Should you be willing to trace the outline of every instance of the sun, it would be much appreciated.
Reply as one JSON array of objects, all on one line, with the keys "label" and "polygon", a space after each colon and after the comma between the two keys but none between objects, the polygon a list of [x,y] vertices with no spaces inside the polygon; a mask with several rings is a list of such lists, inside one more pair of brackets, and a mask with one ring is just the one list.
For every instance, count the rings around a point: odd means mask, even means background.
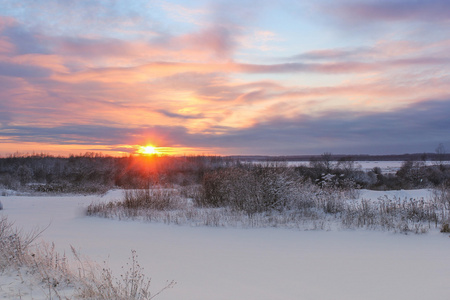
[{"label": "sun", "polygon": [[151,145],[148,145],[144,146],[140,146],[138,150],[137,149],[137,153],[144,155],[154,155],[159,154],[159,150],[158,152],[157,147]]}]

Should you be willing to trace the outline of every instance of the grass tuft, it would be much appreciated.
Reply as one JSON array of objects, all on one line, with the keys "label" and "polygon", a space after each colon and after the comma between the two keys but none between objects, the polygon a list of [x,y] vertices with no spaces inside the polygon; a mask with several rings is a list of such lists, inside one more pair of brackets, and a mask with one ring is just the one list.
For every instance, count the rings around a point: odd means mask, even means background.
[{"label": "grass tuft", "polygon": [[26,280],[33,281],[27,284],[31,287],[37,282],[43,292],[44,291],[47,299],[81,299],[104,300],[108,299],[127,300],[148,300],[153,299],[177,283],[173,281],[169,282],[162,288],[155,292],[151,291],[151,280],[143,273],[144,269],[139,265],[137,252],[133,250],[127,270],[118,277],[113,276],[112,271],[107,266],[101,267],[84,258],[71,246],[74,261],[70,261],[66,255],[58,253],[55,249],[55,245],[43,243],[37,244],[33,243],[41,234],[42,230],[26,234],[16,229],[13,223],[9,222],[3,215],[0,219],[0,275],[15,273],[14,277],[19,277],[24,285]]}]

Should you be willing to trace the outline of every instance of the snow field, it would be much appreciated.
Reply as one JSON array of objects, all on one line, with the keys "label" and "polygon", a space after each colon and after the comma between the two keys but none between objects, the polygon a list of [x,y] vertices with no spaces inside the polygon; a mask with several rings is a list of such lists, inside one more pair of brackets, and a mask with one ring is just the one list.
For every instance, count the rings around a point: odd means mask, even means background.
[{"label": "snow field", "polygon": [[[447,299],[450,292],[450,261],[449,257],[450,241],[448,234],[442,234],[435,230],[425,235],[407,235],[363,230],[329,231],[306,231],[266,228],[251,229],[196,227],[169,225],[130,221],[121,221],[84,216],[83,209],[92,202],[120,199],[123,191],[112,191],[104,196],[47,196],[43,197],[11,196],[1,197],[4,208],[0,213],[25,231],[50,226],[42,233],[41,240],[55,243],[59,251],[69,253],[71,244],[82,254],[101,264],[104,260],[117,276],[122,272],[122,267],[127,263],[133,249],[137,251],[139,263],[152,280],[153,290],[157,290],[171,280],[178,281],[175,287],[162,293],[157,299],[178,300],[211,300],[336,299],[394,299],[398,300],[429,299]],[[384,195],[412,198],[428,197],[429,190],[382,192],[362,191],[360,197],[373,200]],[[6,292],[10,287],[19,285],[3,274],[0,278],[0,298],[9,299]],[[44,299],[45,294],[35,293],[31,295],[23,295],[20,299]]]}]

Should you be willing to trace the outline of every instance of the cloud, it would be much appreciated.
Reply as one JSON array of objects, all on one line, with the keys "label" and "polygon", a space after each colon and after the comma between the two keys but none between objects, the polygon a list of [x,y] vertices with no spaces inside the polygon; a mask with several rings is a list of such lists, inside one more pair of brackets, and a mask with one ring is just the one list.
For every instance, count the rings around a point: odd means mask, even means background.
[{"label": "cloud", "polygon": [[238,102],[242,102],[249,103],[261,101],[261,99],[266,99],[266,91],[264,90],[255,90],[253,91],[241,94],[236,100]]},{"label": "cloud", "polygon": [[183,140],[183,136],[186,135],[186,131],[183,127],[171,126],[161,127],[163,126],[121,128],[103,125],[90,125],[70,124],[52,127],[6,126],[0,129],[0,135],[4,138],[3,142],[7,141],[12,142],[24,142],[28,143],[37,142],[44,144],[81,145],[105,145],[109,146],[126,144],[131,145],[140,143],[149,138],[162,140],[167,139],[166,143],[170,146],[174,143],[173,138],[177,138],[177,142]]},{"label": "cloud", "polygon": [[161,77],[171,76],[182,73],[198,73],[205,74],[209,73],[240,74],[290,74],[301,73],[324,74],[334,75],[335,74],[352,74],[388,71],[407,67],[424,66],[436,67],[448,64],[450,61],[450,57],[433,57],[425,56],[423,57],[417,57],[393,59],[389,59],[371,62],[350,61],[317,63],[297,63],[299,62],[276,64],[254,64],[233,62],[217,63],[195,63],[173,62],[153,62],[137,66],[127,67],[112,67],[92,68],[73,73],[59,74],[54,75],[54,79],[66,82],[96,81],[101,82],[142,82]]},{"label": "cloud", "polygon": [[209,49],[214,58],[221,60],[231,60],[241,48],[248,46],[250,40],[262,32],[257,27],[253,27],[259,17],[266,7],[270,6],[270,1],[263,1],[246,0],[238,2],[228,1],[210,1],[207,6],[209,13],[204,15],[200,22],[193,22],[201,26],[199,30],[187,34],[174,39],[177,43],[181,43],[189,45],[188,47],[195,49]]},{"label": "cloud", "polygon": [[[260,64],[237,63],[233,62],[219,63],[189,63],[167,62],[153,62],[138,66],[128,67],[114,67],[92,68],[73,73],[63,74],[56,74],[53,79],[68,82],[96,81],[101,82],[141,82],[160,77],[169,76],[181,73],[228,73],[257,74],[276,74],[299,73],[336,74],[361,73],[365,73],[377,71],[388,68],[407,63],[407,61],[388,61],[380,63],[346,62],[341,63],[337,62],[320,64],[306,63]],[[448,61],[439,59],[422,59],[418,60],[409,60],[410,64],[440,64]]]},{"label": "cloud", "polygon": [[375,1],[348,1],[337,3],[328,8],[330,12],[333,11],[342,17],[353,21],[366,22],[374,21],[379,22],[416,21],[423,22],[448,22],[450,19],[450,2],[445,0],[433,0],[421,1],[401,0],[387,1],[389,0]]},{"label": "cloud", "polygon": [[355,51],[351,51],[338,49],[330,49],[328,50],[319,50],[311,51],[290,57],[288,60],[317,60],[342,59],[346,59],[351,57],[355,55]]},{"label": "cloud", "polygon": [[56,51],[62,55],[78,56],[95,59],[109,57],[125,57],[131,55],[136,55],[138,51],[149,51],[150,47],[142,49],[142,45],[138,45],[132,42],[109,38],[100,39],[96,38],[82,38],[78,37],[76,38],[60,38],[58,39],[54,38],[51,40],[55,43]]},{"label": "cloud", "polygon": [[[219,59],[230,59],[239,45],[246,35],[251,35],[254,30],[248,30],[248,25],[256,20],[259,12],[267,1],[260,1],[256,6],[254,1],[241,1],[237,3],[226,1],[214,1],[201,8],[195,9],[184,6],[157,1],[135,0],[131,3],[123,0],[105,2],[100,0],[81,0],[68,3],[55,0],[45,0],[39,1],[29,0],[21,1],[5,0],[0,3],[0,10],[13,18],[24,27],[22,31],[12,33],[28,52],[32,48],[34,35],[26,35],[27,32],[39,32],[42,36],[47,37],[45,43],[34,43],[35,46],[42,46],[53,39],[61,51],[74,55],[79,51],[98,57],[102,51],[119,56],[122,50],[125,55],[131,52],[135,55],[140,52],[132,49],[139,45],[141,56],[148,57],[153,54],[145,50],[157,51],[161,55],[161,50],[173,52],[180,50],[188,51],[191,55],[180,55],[187,58],[196,53],[202,53],[204,58],[209,56]],[[170,21],[176,19],[189,24],[175,28]],[[140,45],[136,41],[133,45],[125,42],[140,40]],[[146,40],[147,45],[141,41]],[[34,54],[38,52],[31,50]],[[41,51],[46,50],[45,46]]]},{"label": "cloud", "polygon": [[314,63],[318,66],[326,66],[331,64],[342,65],[360,62],[364,62],[368,65],[372,64],[385,68],[391,67],[397,65],[408,65],[412,66],[419,65],[436,65],[448,63],[450,56],[448,51],[450,43],[446,40],[430,43],[420,43],[416,41],[400,40],[378,40],[371,46],[348,48],[341,48],[319,49],[306,52],[282,59],[291,62],[301,62],[310,61],[315,62],[320,61],[321,65]]},{"label": "cloud", "polygon": [[[320,23],[331,32],[333,36],[339,37],[343,41],[354,41],[358,40],[361,46],[367,41],[381,39],[420,41],[423,43],[432,43],[439,39],[446,39],[449,35],[450,31],[447,25],[450,20],[450,5],[448,1],[444,0],[432,0],[428,1],[412,0],[341,0],[337,1],[329,0],[320,0],[310,4],[312,16],[316,21],[320,20]],[[335,43],[342,44],[336,40]]]},{"label": "cloud", "polygon": [[[189,2],[182,5],[168,5],[144,0],[103,2],[82,0],[68,3],[55,0],[19,1],[1,1],[0,9],[7,17],[0,17],[0,138],[19,143],[72,144],[116,147],[155,139],[165,146],[215,148],[220,147],[236,153],[261,151],[270,154],[356,150],[381,147],[383,137],[393,152],[403,143],[417,149],[444,136],[438,126],[448,126],[440,112],[448,112],[449,84],[450,42],[446,34],[433,35],[435,31],[445,31],[446,17],[442,14],[433,21],[431,16],[440,2],[444,11],[448,5],[438,1],[423,2],[413,1],[408,9],[405,1],[329,1],[335,18],[352,21],[351,26],[364,31],[364,39],[346,31],[339,42],[333,42],[334,27],[318,28],[326,31],[318,44],[294,35],[295,25],[281,22],[286,15],[274,1],[211,1],[199,7]],[[263,52],[253,44],[255,33],[264,33],[273,38],[281,54]],[[430,29],[425,37],[429,42],[403,35],[405,30],[415,30],[419,24]],[[392,27],[392,34],[379,37],[365,25]],[[316,25],[296,19],[295,26],[305,25],[316,33]],[[294,41],[285,48],[283,34]],[[295,1],[286,0],[280,5],[287,7]],[[415,130],[418,135],[411,135],[406,125]],[[321,10],[320,20],[328,19]]]},{"label": "cloud", "polygon": [[439,142],[448,142],[450,101],[446,100],[432,100],[411,105],[397,111],[373,113],[351,113],[343,111],[328,111],[316,116],[306,115],[298,115],[294,118],[272,118],[255,124],[251,127],[242,129],[225,127],[216,129],[223,133],[219,135],[208,133],[189,133],[183,126],[160,126],[123,128],[95,125],[67,125],[52,127],[8,126],[0,128],[0,135],[10,141],[66,144],[105,145],[141,144],[147,140],[158,140],[158,146],[169,147],[219,147],[229,154],[235,149],[240,149],[240,154],[267,154],[278,155],[319,153],[326,151],[351,154],[370,153],[377,154],[382,153],[419,152],[432,151]]},{"label": "cloud", "polygon": [[236,47],[236,32],[232,30],[229,26],[223,25],[215,25],[198,32],[197,32],[178,38],[179,43],[187,44],[191,47],[198,49],[205,49],[203,48],[211,49],[213,54],[218,58],[224,58],[229,59],[232,55]]},{"label": "cloud", "polygon": [[[427,55],[419,52],[423,45],[385,43],[371,47],[326,49],[312,50],[286,59],[291,62],[279,63],[255,64],[235,61],[231,59],[239,45],[239,39],[245,35],[241,25],[236,18],[230,16],[230,7],[216,15],[213,23],[190,33],[177,36],[166,36],[164,43],[153,40],[132,40],[107,37],[50,36],[29,31],[10,18],[4,22],[3,31],[7,33],[4,47],[10,51],[13,46],[16,50],[12,55],[23,60],[25,54],[34,54],[40,60],[34,59],[32,64],[38,66],[52,56],[52,65],[42,66],[58,71],[52,79],[68,82],[93,81],[107,82],[130,81],[146,81],[152,78],[190,72],[203,73],[283,74],[288,73],[343,74],[379,72],[397,67],[421,65],[435,66],[449,63],[448,54],[441,49],[437,54],[432,52]],[[407,51],[415,51],[419,55],[406,57],[398,53],[393,57],[386,51],[402,47]],[[440,45],[446,49],[445,45]]]},{"label": "cloud", "polygon": [[450,103],[447,99],[442,101],[429,101],[411,105],[403,109],[389,112],[369,113],[358,114],[341,111],[329,111],[318,116],[302,115],[290,119],[276,118],[255,125],[250,128],[244,129],[230,130],[227,134],[213,138],[214,144],[221,147],[239,149],[247,154],[261,154],[284,155],[321,153],[327,151],[335,153],[360,154],[365,153],[374,154],[428,152],[432,152],[435,146],[441,141],[449,142],[447,131],[450,125],[450,121],[447,116],[450,111]]},{"label": "cloud", "polygon": [[45,54],[49,53],[47,48],[43,42],[39,39],[38,34],[25,29],[12,19],[10,18],[6,18],[9,19],[5,21],[5,17],[0,16],[4,21],[0,20],[4,25],[0,28],[0,32],[2,39],[7,41],[14,46],[14,51],[16,55],[26,54],[31,53],[36,53]]},{"label": "cloud", "polygon": [[204,115],[202,114],[188,115],[175,113],[162,109],[160,109],[156,111],[166,116],[171,118],[184,119],[199,119],[204,118]]},{"label": "cloud", "polygon": [[40,67],[36,66],[24,65],[0,61],[0,76],[5,76],[16,77],[27,78],[46,77],[50,76],[52,72],[50,70]]},{"label": "cloud", "polygon": [[310,51],[286,58],[284,59],[289,61],[296,60],[331,60],[336,61],[349,60],[360,59],[363,57],[371,56],[376,53],[376,49],[365,47],[361,48],[352,49],[350,48],[343,49],[345,48],[331,49],[323,49]]}]

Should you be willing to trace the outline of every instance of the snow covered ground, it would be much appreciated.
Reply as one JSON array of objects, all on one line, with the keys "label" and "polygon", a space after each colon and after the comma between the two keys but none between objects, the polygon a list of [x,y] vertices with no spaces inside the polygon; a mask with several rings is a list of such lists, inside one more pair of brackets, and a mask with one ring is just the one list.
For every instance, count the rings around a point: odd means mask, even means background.
[{"label": "snow covered ground", "polygon": [[[305,231],[267,228],[252,229],[191,227],[105,219],[84,216],[83,209],[92,202],[122,198],[122,191],[112,191],[104,196],[19,196],[11,195],[0,197],[4,207],[0,212],[25,231],[49,226],[42,234],[41,239],[56,244],[58,250],[69,253],[71,244],[84,255],[99,263],[105,261],[118,276],[121,271],[121,267],[127,263],[133,249],[137,251],[138,259],[146,274],[151,277],[154,290],[163,287],[167,281],[176,280],[178,285],[162,294],[156,299],[179,300],[238,300],[359,299],[394,299],[398,300],[429,299],[449,299],[450,291],[450,235],[433,231],[424,235],[406,235],[362,230],[352,231]],[[11,299],[13,288],[22,288],[20,299],[42,299],[46,293],[35,291],[28,295],[19,278],[12,278],[6,274],[0,274],[0,299]],[[428,190],[379,192],[363,191],[361,197],[376,199],[384,195],[419,198],[428,196]]]}]

